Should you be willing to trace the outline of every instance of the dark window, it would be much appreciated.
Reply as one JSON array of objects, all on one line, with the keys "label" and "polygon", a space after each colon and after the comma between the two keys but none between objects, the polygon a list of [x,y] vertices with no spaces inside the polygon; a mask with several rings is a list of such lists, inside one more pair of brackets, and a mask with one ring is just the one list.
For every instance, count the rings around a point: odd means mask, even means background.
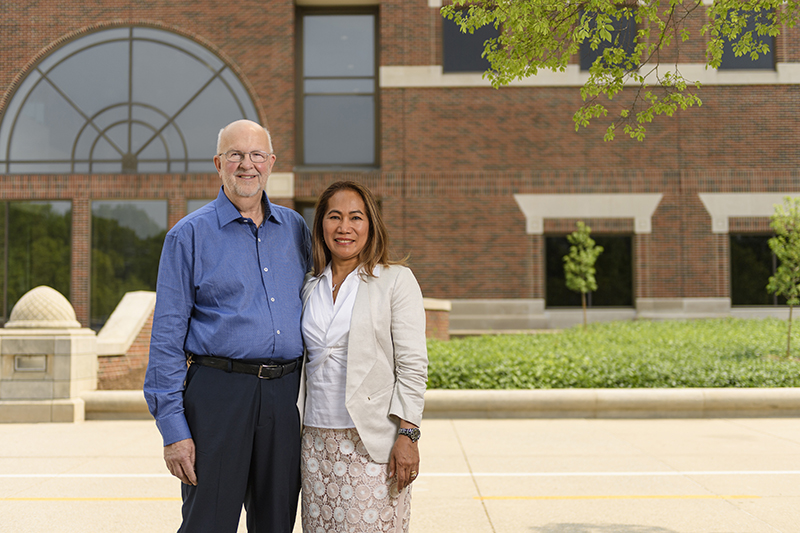
[{"label": "dark window", "polygon": [[[597,48],[593,50],[588,39],[584,40],[580,45],[580,69],[588,71],[597,58],[602,57],[605,50],[611,47],[621,47],[629,57],[634,53],[635,47],[635,39],[637,32],[636,21],[631,11],[631,16],[627,18],[623,15],[617,17],[611,16],[611,23],[614,29],[611,33],[611,41],[601,41]],[[593,29],[595,25],[594,19],[589,23]]]},{"label": "dark window", "polygon": [[330,166],[377,166],[377,114],[376,17],[374,13],[327,13],[306,12],[300,17],[301,23],[302,60],[300,90],[302,95],[300,108],[301,140],[299,150],[303,164]]},{"label": "dark window", "polygon": [[209,203],[213,202],[215,199],[188,199],[187,202],[187,214],[191,213],[204,206]]},{"label": "dark window", "polygon": [[733,44],[737,39],[730,41],[726,39],[723,42],[723,53],[719,70],[752,69],[760,69],[771,70],[775,68],[773,50],[774,52],[774,37],[766,35],[760,36],[756,33],[756,25],[757,21],[767,23],[768,12],[763,11],[758,13],[752,13],[748,20],[746,25],[742,32],[753,31],[752,38],[754,42],[761,43],[766,43],[769,47],[769,53],[759,53],[759,57],[754,60],[747,54],[737,57],[733,50]]},{"label": "dark window", "polygon": [[93,201],[92,206],[92,248],[90,322],[93,329],[100,330],[126,292],[139,290],[155,291],[159,259],[167,229],[167,201]]},{"label": "dark window", "polygon": [[316,201],[295,201],[295,209],[304,219],[309,229],[313,229],[313,225],[315,212]]},{"label": "dark window", "polygon": [[166,31],[141,27],[127,27],[99,31],[70,42],[53,52],[31,70],[11,99],[0,124],[0,173],[129,173],[214,172],[210,156],[215,134],[225,124],[240,118],[258,119],[254,106],[241,82],[225,63],[207,49],[188,39]]},{"label": "dark window", "polygon": [[0,202],[0,240],[3,244],[0,259],[0,282],[2,286],[2,322],[7,321],[9,314],[20,297],[30,290],[40,285],[50,286],[68,298],[70,297],[71,233],[71,201],[32,201],[30,202]]},{"label": "dark window", "polygon": [[[589,307],[633,307],[633,283],[632,238],[628,236],[592,236],[598,246],[605,248],[595,264],[598,290],[587,295],[587,302]],[[545,238],[546,282],[546,303],[548,307],[564,307],[581,306],[581,295],[566,288],[563,257],[569,253],[570,244],[565,236],[551,236]]]},{"label": "dark window", "polygon": [[730,257],[731,299],[732,305],[774,305],[785,304],[785,300],[769,293],[766,289],[770,276],[774,275],[777,265],[777,259],[769,247],[768,242],[772,235],[730,235]]},{"label": "dark window", "polygon": [[442,27],[443,55],[443,69],[444,73],[463,72],[483,72],[491,68],[488,60],[482,57],[485,41],[498,37],[499,33],[492,25],[484,26],[475,30],[473,34],[461,32],[460,27],[455,21],[443,18]]}]

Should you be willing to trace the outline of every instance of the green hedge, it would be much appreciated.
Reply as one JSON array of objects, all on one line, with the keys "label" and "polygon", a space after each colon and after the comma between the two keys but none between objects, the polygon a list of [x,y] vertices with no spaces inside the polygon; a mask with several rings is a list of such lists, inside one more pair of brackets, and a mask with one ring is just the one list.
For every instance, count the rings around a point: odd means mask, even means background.
[{"label": "green hedge", "polygon": [[[563,388],[746,387],[800,387],[800,359],[785,359],[787,322],[776,319],[754,320],[732,319],[656,322],[642,321],[591,324],[585,332],[580,327],[548,334],[487,336],[455,339],[448,342],[429,340],[428,345],[430,363],[428,387],[436,389],[540,389]],[[800,354],[800,339],[794,340]]]}]

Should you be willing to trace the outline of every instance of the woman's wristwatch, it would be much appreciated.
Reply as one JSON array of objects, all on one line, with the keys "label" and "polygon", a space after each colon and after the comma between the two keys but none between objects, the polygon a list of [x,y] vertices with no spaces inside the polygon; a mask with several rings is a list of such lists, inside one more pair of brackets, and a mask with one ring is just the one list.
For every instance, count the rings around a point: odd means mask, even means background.
[{"label": "woman's wristwatch", "polygon": [[412,442],[416,443],[419,439],[421,435],[421,432],[419,428],[400,428],[398,432],[399,435],[404,435],[408,437]]}]

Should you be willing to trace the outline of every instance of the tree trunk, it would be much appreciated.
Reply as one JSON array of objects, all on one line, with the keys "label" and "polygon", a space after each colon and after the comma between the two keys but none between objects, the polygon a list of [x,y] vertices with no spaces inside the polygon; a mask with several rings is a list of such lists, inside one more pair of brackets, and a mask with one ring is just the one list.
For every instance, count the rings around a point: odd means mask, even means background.
[{"label": "tree trunk", "polygon": [[582,306],[583,314],[583,330],[585,331],[587,327],[587,319],[586,298],[586,293],[582,292],[581,293]]},{"label": "tree trunk", "polygon": [[790,303],[789,310],[788,328],[787,339],[787,348],[786,357],[789,358],[790,356],[791,334],[792,316],[793,307]]}]

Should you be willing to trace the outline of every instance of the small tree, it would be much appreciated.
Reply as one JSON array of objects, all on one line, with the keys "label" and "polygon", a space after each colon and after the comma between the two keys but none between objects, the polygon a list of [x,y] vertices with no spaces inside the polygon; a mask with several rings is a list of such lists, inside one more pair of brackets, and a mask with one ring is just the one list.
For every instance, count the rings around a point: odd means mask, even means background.
[{"label": "small tree", "polygon": [[800,198],[785,197],[783,205],[776,205],[774,214],[772,215],[770,225],[776,233],[769,241],[769,246],[777,258],[779,265],[774,276],[770,276],[767,288],[768,292],[782,296],[786,299],[789,306],[789,312],[786,356],[790,357],[791,335],[791,327],[793,306],[800,303]]},{"label": "small tree", "polygon": [[603,247],[596,245],[594,240],[590,238],[591,228],[579,221],[577,225],[577,230],[566,237],[571,245],[569,254],[563,257],[566,283],[567,288],[573,291],[581,293],[581,298],[583,314],[583,328],[586,329],[587,319],[587,312],[586,293],[597,290],[594,265],[598,257],[603,251]]}]

